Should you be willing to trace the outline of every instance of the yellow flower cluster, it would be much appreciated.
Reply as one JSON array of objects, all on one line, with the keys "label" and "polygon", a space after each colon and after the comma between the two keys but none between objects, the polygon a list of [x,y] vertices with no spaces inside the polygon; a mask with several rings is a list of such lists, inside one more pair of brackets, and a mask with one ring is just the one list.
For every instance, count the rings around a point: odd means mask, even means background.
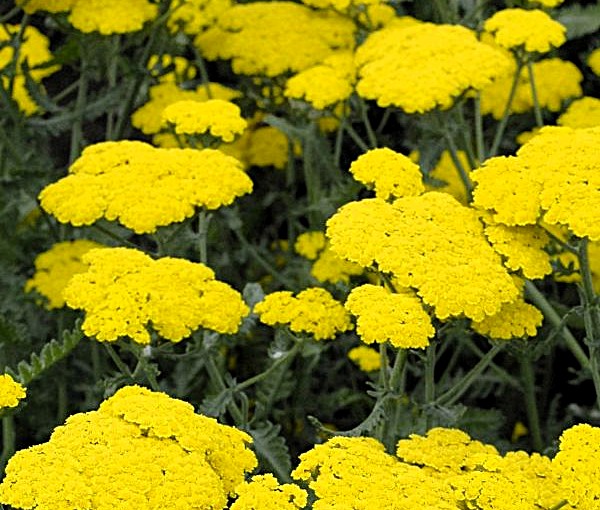
[{"label": "yellow flower cluster", "polygon": [[600,76],[600,48],[598,48],[593,51],[592,51],[588,57],[587,62],[588,65],[596,75]]},{"label": "yellow flower cluster", "polygon": [[543,315],[538,309],[520,299],[516,299],[515,301],[504,304],[498,312],[494,315],[486,317],[482,320],[477,322],[473,320],[472,328],[477,332],[488,337],[501,340],[508,340],[514,338],[529,336],[534,336],[541,325],[543,320]]},{"label": "yellow flower cluster", "polygon": [[245,482],[237,487],[236,490],[238,497],[235,502],[231,505],[230,510],[299,510],[305,507],[307,503],[307,492],[294,484],[279,484],[276,478],[270,474],[254,476],[251,481]]},{"label": "yellow flower cluster", "polygon": [[172,125],[176,134],[209,134],[226,142],[231,142],[246,129],[247,123],[241,116],[240,108],[232,102],[219,99],[210,99],[203,102],[188,100],[178,101],[167,106],[162,113],[163,124]]},{"label": "yellow flower cluster", "polygon": [[158,16],[158,5],[145,0],[75,0],[68,19],[73,26],[84,33],[97,32],[103,35],[128,33],[141,30],[144,24]]},{"label": "yellow flower cluster", "polygon": [[215,24],[220,15],[232,6],[232,0],[176,0],[172,5],[167,25],[173,32],[180,30],[190,35],[196,35]]},{"label": "yellow flower cluster", "polygon": [[315,11],[303,5],[287,1],[259,1],[245,4],[238,4],[223,13],[219,18],[217,26],[211,27],[195,39],[196,44],[206,57],[211,60],[219,59],[232,60],[233,71],[240,74],[274,77],[290,71],[298,72],[321,62],[336,50],[350,49],[354,47],[354,38],[355,26],[351,20],[335,13],[324,11]]},{"label": "yellow flower cluster", "polygon": [[[284,169],[288,161],[289,153],[289,142],[287,136],[275,127],[269,126],[262,126],[246,132],[248,135],[247,145],[244,149],[241,155],[241,159],[249,166],[267,167],[272,166],[278,169]],[[222,147],[222,150],[227,151],[227,147]]]},{"label": "yellow flower cluster", "polygon": [[25,12],[31,14],[39,11],[43,11],[53,13],[62,12],[70,10],[77,0],[17,0],[16,5],[22,5]]},{"label": "yellow flower cluster", "polygon": [[410,158],[387,148],[378,148],[369,151],[358,157],[350,166],[350,171],[353,175],[354,179],[363,184],[374,189],[376,197],[386,200],[394,199],[402,197],[419,195],[425,191],[419,166],[414,163]]},{"label": "yellow flower cluster", "polygon": [[528,52],[546,53],[552,49],[560,46],[566,41],[566,27],[554,20],[546,13],[540,9],[528,10],[517,8],[509,8],[497,12],[484,22],[484,30],[493,35],[497,45],[509,49],[517,49],[521,48]]},{"label": "yellow flower cluster", "polygon": [[583,128],[600,126],[600,99],[593,97],[586,96],[572,102],[563,114],[561,114],[557,120],[557,125],[575,128]]},{"label": "yellow flower cluster", "polygon": [[335,300],[329,292],[321,288],[309,288],[302,291],[295,297],[288,291],[279,291],[267,295],[264,300],[254,306],[254,311],[259,317],[261,322],[271,326],[282,325],[289,325],[290,330],[296,333],[307,333],[314,336],[315,340],[333,339],[337,333],[352,329],[350,317],[341,303]]},{"label": "yellow flower cluster", "polygon": [[83,309],[86,313],[82,328],[86,335],[95,337],[100,341],[115,341],[122,337],[128,337],[144,345],[150,342],[149,324],[163,338],[178,342],[200,327],[226,334],[236,333],[243,318],[249,311],[239,293],[226,284],[214,279],[214,272],[204,265],[186,260],[168,257],[155,260],[137,250],[125,248],[106,248],[89,251],[82,260],[89,265],[88,271],[74,276],[64,290],[64,296],[68,306],[75,309]]},{"label": "yellow flower cluster", "polygon": [[154,232],[158,227],[181,221],[194,215],[195,207],[214,209],[230,204],[238,197],[252,191],[252,182],[243,170],[239,161],[216,150],[170,149],[155,148],[143,142],[125,140],[116,142],[104,142],[88,146],[69,169],[70,174],[43,189],[39,196],[41,207],[63,223],[70,223],[76,226],[89,225],[101,218],[118,222],[138,233]]},{"label": "yellow flower cluster", "polygon": [[553,8],[558,6],[563,3],[564,0],[528,0],[528,3],[536,3],[546,8]]},{"label": "yellow flower cluster", "polygon": [[429,344],[429,339],[435,335],[435,330],[428,315],[423,308],[422,304],[412,290],[403,290],[397,293],[393,293],[380,286],[367,284],[352,289],[344,306],[357,318],[357,332],[363,342],[369,344],[374,342],[381,343],[388,341],[397,348],[426,348]]},{"label": "yellow flower cluster", "polygon": [[114,396],[101,404],[99,410],[74,415],[68,418],[65,424],[55,429],[48,442],[17,452],[8,463],[5,477],[0,487],[0,502],[15,508],[45,510],[69,510],[75,508],[106,510],[125,507],[147,510],[170,508],[210,509],[220,510],[226,507],[228,498],[243,481],[245,475],[257,466],[256,456],[248,447],[252,437],[242,431],[220,424],[212,418],[196,414],[191,404],[136,386],[121,388]]},{"label": "yellow flower cluster", "polygon": [[5,408],[15,407],[20,403],[18,402],[26,397],[26,388],[16,381],[8,374],[2,374],[0,377],[0,411]]},{"label": "yellow flower cluster", "polygon": [[348,353],[348,358],[359,366],[360,369],[365,372],[372,372],[380,369],[381,365],[381,359],[379,353],[375,350],[365,345],[361,345],[351,349]]},{"label": "yellow flower cluster", "polygon": [[[565,100],[582,95],[581,83],[583,79],[582,73],[573,63],[556,58],[551,58],[539,61],[532,64],[538,102],[540,106],[554,112],[560,111]],[[481,111],[485,114],[490,114],[496,119],[501,119],[509,97],[516,70],[516,65],[514,61],[510,72],[501,76],[491,84],[483,89],[481,95]],[[524,113],[532,110],[534,106],[529,73],[522,71],[519,78],[511,106],[511,113]]]},{"label": "yellow flower cluster", "polygon": [[35,262],[35,275],[27,281],[25,287],[26,292],[36,291],[47,299],[46,307],[50,309],[64,307],[65,301],[62,292],[73,275],[86,271],[89,266],[82,261],[82,256],[90,250],[95,248],[99,248],[103,246],[91,240],[79,240],[56,243],[52,248],[36,257]]},{"label": "yellow flower cluster", "polygon": [[284,92],[285,97],[296,99],[303,99],[316,109],[321,110],[332,107],[339,103],[347,100],[352,93],[355,81],[355,70],[352,52],[339,52],[328,57],[321,63],[300,72],[288,80]]},{"label": "yellow flower cluster", "polygon": [[578,425],[562,433],[558,455],[553,459],[535,453],[530,455],[522,451],[509,452],[501,456],[494,446],[471,439],[468,434],[456,429],[433,428],[424,437],[415,434],[398,442],[396,456],[387,454],[382,444],[372,438],[360,437],[335,437],[300,456],[300,463],[291,475],[296,479],[307,483],[317,497],[312,507],[316,510],[335,508],[354,508],[364,510],[375,508],[392,508],[396,510],[410,510],[416,508],[443,510],[469,509],[504,510],[524,510],[558,508],[588,510],[596,509],[600,494],[598,457],[600,438],[600,429],[586,425]]},{"label": "yellow flower cluster", "polygon": [[171,81],[166,81],[150,87],[149,92],[149,101],[136,110],[131,116],[132,124],[146,134],[156,134],[162,129],[162,112],[169,105],[179,101],[197,101],[202,102],[211,99],[221,99],[227,101],[234,99],[240,96],[239,92],[224,86],[218,83],[208,83],[201,85],[194,90],[186,90],[182,89],[175,83]]},{"label": "yellow flower cluster", "polygon": [[294,246],[296,252],[302,256],[310,260],[314,260],[311,270],[311,275],[319,281],[323,283],[328,282],[334,284],[341,281],[347,283],[352,275],[359,275],[363,273],[363,268],[359,265],[339,257],[331,248],[329,243],[326,238],[324,232],[318,231],[310,231],[299,235]]},{"label": "yellow flower cluster", "polygon": [[[32,99],[27,91],[25,75],[22,67],[27,63],[29,76],[37,82],[59,70],[59,65],[53,65],[45,66],[54,58],[49,48],[51,43],[48,38],[32,25],[24,27],[18,53],[13,81],[12,97],[25,115],[32,115],[38,111],[38,106]],[[15,55],[14,46],[7,43],[21,31],[21,25],[3,24],[0,33],[0,70],[6,68],[12,61]],[[7,76],[1,76],[2,85],[7,91],[10,80]]]},{"label": "yellow flower cluster", "polygon": [[470,90],[480,90],[505,71],[510,62],[502,51],[479,42],[474,32],[464,27],[456,25],[439,25],[428,23],[392,25],[372,33],[356,52],[356,61],[359,68],[357,91],[362,97],[375,100],[380,107],[398,106],[408,113],[423,113],[437,108],[448,109],[457,97]]},{"label": "yellow flower cluster", "polygon": [[446,193],[428,192],[416,197],[403,197],[390,204],[378,199],[368,199],[343,205],[327,224],[327,233],[333,249],[342,257],[367,267],[377,264],[380,270],[391,273],[402,286],[414,288],[423,301],[434,308],[435,315],[442,320],[463,315],[477,321],[498,312],[503,304],[514,301],[520,293],[503,265],[499,256],[485,238],[483,227],[475,211],[463,206]]},{"label": "yellow flower cluster", "polygon": [[564,127],[544,127],[540,133],[520,148],[515,157],[498,157],[490,159],[479,169],[472,174],[477,185],[474,192],[474,204],[491,212],[495,222],[507,225],[534,225],[539,219],[550,225],[564,226],[579,237],[587,237],[595,241],[600,240],[600,202],[597,148],[600,141],[600,128],[575,129]]}]

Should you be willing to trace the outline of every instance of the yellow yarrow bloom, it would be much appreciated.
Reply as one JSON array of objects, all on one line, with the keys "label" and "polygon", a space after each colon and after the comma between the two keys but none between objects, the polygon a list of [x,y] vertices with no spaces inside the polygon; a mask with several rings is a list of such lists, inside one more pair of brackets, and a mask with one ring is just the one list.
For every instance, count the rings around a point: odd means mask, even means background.
[{"label": "yellow yarrow bloom", "polygon": [[2,374],[0,377],[0,411],[5,408],[12,408],[18,406],[20,400],[24,399],[26,396],[26,388],[16,381],[8,374]]},{"label": "yellow yarrow bloom", "polygon": [[598,48],[593,51],[592,51],[588,57],[587,62],[588,65],[596,75],[600,76],[600,48]]},{"label": "yellow yarrow bloom", "polygon": [[53,13],[69,11],[78,0],[17,0],[16,5],[23,5],[23,10],[28,14],[32,14],[39,11],[43,11]]},{"label": "yellow yarrow bloom", "polygon": [[380,107],[398,106],[408,113],[423,113],[437,108],[446,109],[451,107],[457,97],[470,90],[480,90],[505,71],[510,62],[503,52],[478,41],[475,32],[459,25],[436,25],[429,22],[405,26],[391,26],[372,33],[356,52],[356,62],[359,67],[357,91],[360,96],[375,100]]},{"label": "yellow yarrow bloom", "polygon": [[518,299],[514,301],[503,305],[499,312],[492,316],[487,317],[478,322],[472,321],[472,328],[477,332],[490,338],[504,340],[509,340],[513,338],[522,338],[528,336],[535,336],[537,332],[537,328],[541,326],[543,319],[542,313],[535,307],[523,301],[523,299]]},{"label": "yellow yarrow bloom", "polygon": [[434,314],[442,320],[463,315],[474,320],[480,320],[499,311],[502,305],[515,300],[520,292],[502,264],[502,260],[486,239],[477,213],[472,209],[463,206],[446,193],[428,192],[416,197],[403,197],[390,204],[378,199],[368,199],[343,205],[327,222],[327,235],[334,250],[342,257],[368,268],[376,263],[379,270],[390,273],[397,278],[400,285],[416,289],[418,296],[428,305],[434,307]]},{"label": "yellow yarrow bloom", "polygon": [[600,126],[600,99],[586,96],[572,102],[566,110],[557,120],[557,125],[575,128],[583,128]]},{"label": "yellow yarrow bloom", "polygon": [[149,101],[144,104],[133,113],[131,118],[133,126],[136,127],[146,134],[156,134],[162,129],[162,113],[167,106],[179,101],[190,100],[202,102],[211,99],[221,99],[227,101],[234,99],[240,96],[240,92],[217,83],[210,82],[199,86],[194,90],[186,90],[182,89],[175,83],[171,81],[166,81],[150,87],[149,92]]},{"label": "yellow yarrow bloom", "polygon": [[344,306],[357,318],[357,332],[363,342],[370,344],[374,342],[381,343],[388,341],[397,348],[426,348],[429,344],[429,339],[435,335],[435,330],[431,323],[431,319],[424,309],[421,302],[411,289],[406,289],[394,294],[383,287],[367,284],[352,289]]},{"label": "yellow yarrow bloom", "polygon": [[86,314],[82,327],[87,336],[94,337],[100,341],[115,341],[122,337],[128,337],[139,344],[148,344],[150,340],[149,326],[163,338],[177,342],[187,337],[195,330],[201,327],[225,334],[232,334],[237,332],[242,320],[249,312],[239,293],[226,284],[215,279],[213,271],[205,265],[178,258],[166,257],[154,260],[140,251],[126,248],[105,248],[92,250],[83,257],[83,262],[88,264],[90,268],[86,272],[75,275],[64,290],[64,297],[69,307],[84,310]]},{"label": "yellow yarrow bloom", "polygon": [[307,502],[307,492],[294,484],[279,484],[276,478],[271,474],[264,475],[256,475],[248,482],[244,482],[236,488],[237,498],[230,508],[230,510],[300,510],[306,506]]},{"label": "yellow yarrow bloom", "polygon": [[70,416],[64,425],[55,429],[48,442],[19,451],[10,459],[6,469],[6,476],[0,486],[0,502],[16,508],[44,510],[75,508],[101,509],[131,507],[147,510],[171,508],[224,509],[234,490],[257,465],[257,458],[248,447],[252,440],[245,432],[218,423],[215,419],[196,414],[189,403],[136,386],[122,388],[102,404],[98,410]]},{"label": "yellow yarrow bloom", "polygon": [[218,99],[210,99],[203,102],[191,100],[178,101],[167,106],[162,113],[163,124],[172,126],[176,134],[198,135],[208,134],[225,142],[231,142],[246,129],[247,123],[241,116],[241,111],[239,107],[231,102]]},{"label": "yellow yarrow bloom", "polygon": [[355,25],[351,20],[336,13],[324,11],[316,11],[303,5],[287,1],[259,1],[246,4],[237,4],[220,16],[217,25],[200,34],[194,41],[208,60],[224,59],[232,61],[232,66],[235,73],[249,75],[261,75],[273,77],[289,72],[299,72],[321,62],[335,51],[354,48]]},{"label": "yellow yarrow bloom", "polygon": [[36,291],[47,299],[46,307],[50,309],[64,307],[65,301],[62,292],[73,275],[86,271],[89,266],[82,261],[82,256],[90,250],[96,248],[102,248],[101,244],[91,241],[83,239],[79,240],[56,243],[52,248],[36,257],[35,262],[35,275],[27,281],[25,287],[26,292]]},{"label": "yellow yarrow bloom", "polygon": [[166,24],[173,33],[180,30],[189,35],[196,35],[214,25],[221,15],[232,6],[232,0],[176,0],[171,7],[170,14]]},{"label": "yellow yarrow bloom", "polygon": [[558,6],[564,2],[564,0],[528,0],[528,3],[537,4],[538,4],[546,8],[553,8]]},{"label": "yellow yarrow bloom", "polygon": [[360,369],[365,372],[372,372],[380,369],[381,365],[381,358],[378,351],[365,345],[361,345],[352,349],[348,353],[348,358],[356,364],[357,364]]},{"label": "yellow yarrow bloom", "polygon": [[[541,108],[545,108],[553,112],[557,112],[561,110],[565,100],[582,95],[581,83],[583,79],[582,73],[573,63],[556,58],[551,58],[539,61],[532,64],[538,102]],[[483,89],[481,95],[481,110],[483,114],[491,114],[497,121],[502,118],[510,93],[516,70],[516,65],[513,61],[510,72],[501,76],[491,84]],[[530,78],[528,72],[522,69],[511,106],[510,112],[520,114],[533,110],[534,106]]]},{"label": "yellow yarrow bloom", "polygon": [[418,166],[409,158],[388,148],[373,149],[358,157],[350,166],[350,171],[353,175],[354,179],[374,189],[376,197],[386,200],[396,199],[402,197],[419,195],[426,190],[422,182],[422,175]]},{"label": "yellow yarrow bloom", "polygon": [[258,315],[261,322],[271,326],[288,325],[291,331],[298,333],[305,333],[313,335],[316,340],[332,339],[339,333],[352,329],[350,317],[340,302],[336,301],[330,293],[324,289],[314,287],[303,290],[295,298],[290,291],[279,291],[267,295],[264,300],[254,306],[254,312]]},{"label": "yellow yarrow bloom", "polygon": [[315,260],[321,251],[326,247],[327,240],[323,231],[309,231],[299,235],[296,240],[294,246],[296,253],[310,260]]},{"label": "yellow yarrow bloom", "polygon": [[216,150],[170,149],[155,148],[143,142],[122,140],[117,142],[104,142],[86,147],[82,154],[70,167],[69,175],[43,189],[39,196],[41,207],[63,223],[70,223],[76,226],[89,225],[101,218],[118,222],[137,233],[152,233],[159,227],[182,221],[194,215],[196,206],[212,210],[232,203],[236,198],[252,191],[252,182],[243,170],[239,161]]},{"label": "yellow yarrow bloom", "polygon": [[517,8],[509,8],[497,12],[484,22],[484,30],[493,35],[495,43],[504,48],[516,50],[521,48],[528,52],[545,53],[562,45],[566,39],[566,28],[543,11],[538,9],[528,10]]},{"label": "yellow yarrow bloom", "polygon": [[289,157],[289,142],[287,136],[278,129],[272,126],[261,126],[249,132],[248,146],[243,152],[242,157],[248,166],[252,166],[265,167],[272,166],[280,170],[285,168]]},{"label": "yellow yarrow bloom", "polygon": [[158,13],[158,4],[151,3],[147,0],[75,0],[70,10],[69,21],[75,28],[85,33],[98,32],[102,35],[130,33],[141,30],[146,22],[154,19]]},{"label": "yellow yarrow bloom", "polygon": [[542,220],[548,224],[566,227],[575,235],[596,241],[600,240],[600,202],[597,149],[600,139],[600,128],[574,129],[563,127],[544,127],[540,133],[520,148],[515,157],[500,157],[488,159],[480,169],[473,172],[473,179],[477,184],[474,193],[474,204],[492,213],[493,221],[508,225],[529,225]]}]

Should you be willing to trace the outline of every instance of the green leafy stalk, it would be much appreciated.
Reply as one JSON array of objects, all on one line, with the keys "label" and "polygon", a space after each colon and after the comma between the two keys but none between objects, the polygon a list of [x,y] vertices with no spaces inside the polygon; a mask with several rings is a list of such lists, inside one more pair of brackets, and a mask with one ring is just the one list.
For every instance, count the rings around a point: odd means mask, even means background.
[{"label": "green leafy stalk", "polygon": [[541,109],[539,102],[533,68],[533,64],[529,58],[526,64],[530,83],[532,97],[534,108],[534,113],[537,127],[543,127],[544,124]]},{"label": "green leafy stalk", "polygon": [[543,451],[543,442],[541,432],[540,421],[535,391],[536,390],[535,381],[535,377],[532,360],[528,356],[524,356],[520,359],[521,379],[523,383],[525,402],[529,428],[531,432],[532,442],[533,449],[539,452]]},{"label": "green leafy stalk", "polygon": [[3,473],[5,465],[15,452],[16,434],[14,424],[14,417],[11,415],[2,418],[2,453],[0,457],[0,473]]},{"label": "green leafy stalk", "polygon": [[481,111],[481,96],[479,91],[474,99],[474,110],[475,132],[475,139],[477,159],[480,166],[485,159],[485,149],[483,127],[483,119]]}]

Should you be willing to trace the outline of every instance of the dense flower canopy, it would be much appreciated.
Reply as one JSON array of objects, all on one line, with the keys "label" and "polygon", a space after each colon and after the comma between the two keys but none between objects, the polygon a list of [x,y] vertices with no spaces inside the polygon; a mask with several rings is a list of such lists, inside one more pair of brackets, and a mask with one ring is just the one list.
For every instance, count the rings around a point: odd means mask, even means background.
[{"label": "dense flower canopy", "polygon": [[170,149],[155,148],[143,142],[130,141],[100,143],[87,147],[69,169],[69,175],[43,189],[39,196],[41,206],[60,221],[78,226],[91,224],[101,218],[116,221],[138,233],[154,232],[158,227],[181,221],[193,215],[196,207],[215,209],[230,204],[238,197],[252,191],[252,182],[243,170],[239,161],[216,150]]},{"label": "dense flower canopy", "polygon": [[123,501],[141,510],[154,510],[179,507],[202,510],[225,508],[228,497],[244,479],[244,474],[254,469],[257,464],[256,455],[248,448],[252,438],[242,431],[218,423],[215,419],[196,414],[189,403],[136,386],[130,386],[121,389],[94,411],[72,415],[63,426],[57,427],[47,442],[20,451],[10,459],[0,490],[0,501],[16,508],[46,510],[74,508],[90,508],[105,510],[123,507]]},{"label": "dense flower canopy", "polygon": [[164,339],[179,342],[201,326],[227,335],[237,332],[243,318],[249,311],[239,293],[226,284],[215,279],[213,271],[205,265],[182,259],[167,257],[155,260],[137,250],[125,248],[106,248],[89,251],[83,258],[83,262],[89,264],[89,270],[74,276],[63,293],[68,307],[85,310],[86,316],[81,328],[88,335],[102,341],[115,341],[122,337],[128,337],[144,345],[150,342],[149,325]]},{"label": "dense flower canopy", "polygon": [[470,90],[480,90],[505,71],[510,62],[503,52],[478,41],[475,32],[459,25],[438,25],[430,23],[416,23],[412,25],[391,26],[372,33],[356,52],[356,61],[359,67],[357,91],[362,97],[375,100],[380,107],[398,106],[408,113],[423,113],[437,108],[448,109],[460,95]]}]

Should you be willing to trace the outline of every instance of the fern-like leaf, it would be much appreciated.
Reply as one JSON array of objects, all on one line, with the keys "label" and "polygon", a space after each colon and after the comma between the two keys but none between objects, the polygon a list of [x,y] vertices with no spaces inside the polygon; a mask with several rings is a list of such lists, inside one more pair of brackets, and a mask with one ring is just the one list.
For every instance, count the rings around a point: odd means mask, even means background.
[{"label": "fern-like leaf", "polygon": [[278,479],[282,482],[290,482],[291,462],[289,451],[284,438],[279,434],[281,427],[268,421],[252,428],[248,431],[253,439],[253,444],[258,458],[263,466],[277,475]]},{"label": "fern-like leaf", "polygon": [[64,331],[60,342],[55,339],[44,345],[40,352],[31,354],[29,361],[22,360],[17,364],[16,371],[7,366],[5,371],[22,384],[26,386],[50,367],[68,355],[77,345],[83,337],[79,322],[79,320],[72,331]]},{"label": "fern-like leaf", "polygon": [[576,4],[560,9],[555,17],[555,19],[567,28],[567,38],[572,39],[596,32],[600,27],[600,4],[599,3],[583,6]]}]

